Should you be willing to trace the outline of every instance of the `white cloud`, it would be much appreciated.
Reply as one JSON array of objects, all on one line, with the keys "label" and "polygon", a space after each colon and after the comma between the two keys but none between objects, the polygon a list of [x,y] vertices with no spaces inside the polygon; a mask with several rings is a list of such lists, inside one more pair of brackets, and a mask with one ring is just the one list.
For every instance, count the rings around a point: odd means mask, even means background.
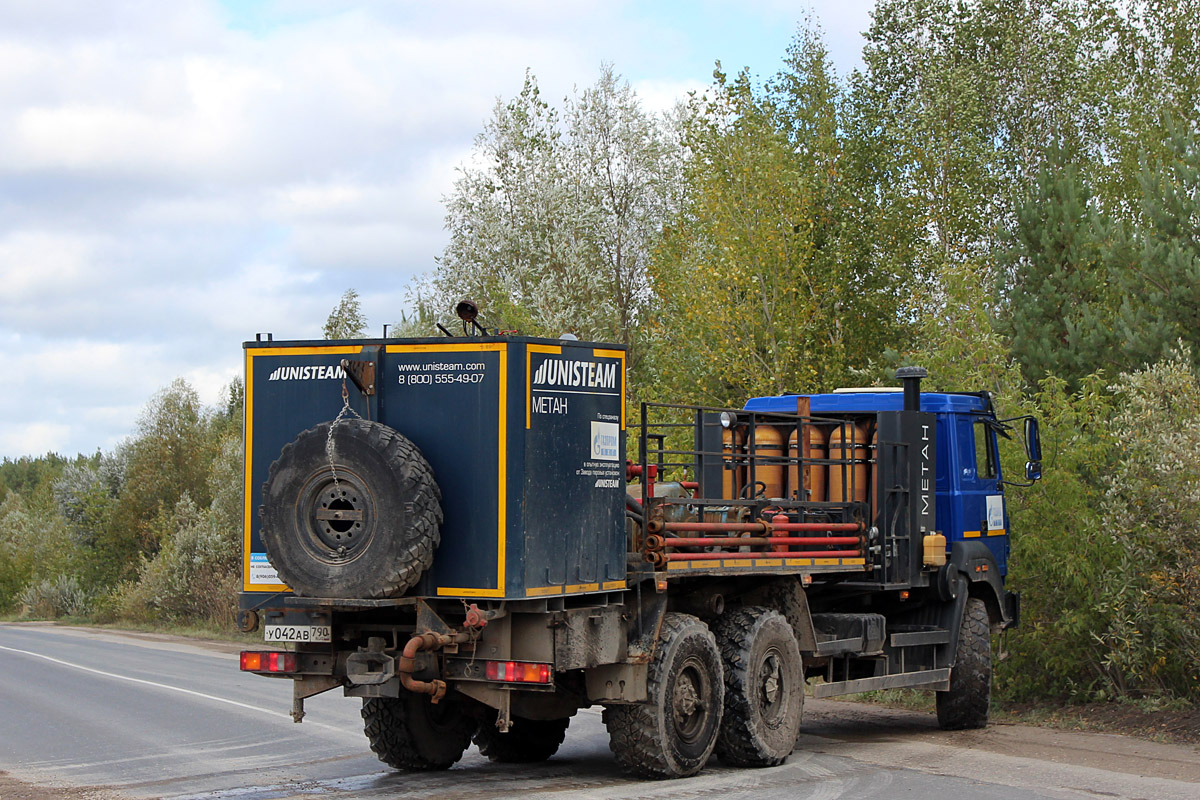
[{"label": "white cloud", "polygon": [[91,236],[32,229],[14,231],[0,238],[0,286],[4,287],[0,309],[13,305],[44,304],[53,302],[55,296],[68,286],[86,289],[94,287],[94,277],[87,269],[97,245],[97,239]]},{"label": "white cloud", "polygon": [[[0,372],[0,457],[55,449],[69,453],[110,447],[131,431],[137,412],[157,389],[184,375],[209,402],[242,366],[241,342],[262,331],[290,338],[315,338],[344,288],[357,288],[373,331],[400,318],[406,284],[432,267],[445,242],[442,204],[498,96],[513,97],[530,68],[551,103],[593,82],[605,60],[630,77],[647,106],[664,111],[690,88],[703,88],[724,41],[736,19],[706,34],[687,13],[675,24],[639,15],[642,7],[626,2],[527,0],[511,3],[399,4],[384,0],[299,0],[287,3],[219,3],[215,0],[112,0],[102,3],[41,0],[0,4]],[[751,3],[748,13],[760,19],[791,19],[792,11]],[[685,57],[701,66],[681,71]]]},{"label": "white cloud", "polygon": [[21,454],[38,455],[54,452],[64,453],[72,438],[71,426],[59,423],[35,422],[27,425],[7,427],[0,429],[0,452],[11,454]]}]

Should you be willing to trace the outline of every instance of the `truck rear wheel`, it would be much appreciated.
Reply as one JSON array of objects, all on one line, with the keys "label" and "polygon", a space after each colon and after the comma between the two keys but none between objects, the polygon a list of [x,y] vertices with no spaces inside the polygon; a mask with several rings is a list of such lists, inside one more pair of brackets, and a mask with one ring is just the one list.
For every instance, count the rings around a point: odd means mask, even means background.
[{"label": "truck rear wheel", "polygon": [[801,656],[791,626],[783,615],[773,610],[750,607],[724,617],[715,632],[724,660],[725,686],[724,712],[715,750],[724,763],[739,766],[773,766],[781,763],[793,752],[802,719],[804,683]]},{"label": "truck rear wheel", "polygon": [[340,421],[332,430],[329,422],[305,431],[284,447],[263,488],[262,538],[268,557],[283,582],[299,595],[338,598],[379,598],[399,595],[412,586],[432,563],[434,551],[439,542],[442,517],[439,491],[428,463],[413,443],[396,431],[377,422],[355,419]]},{"label": "truck rear wheel", "polygon": [[565,734],[571,719],[537,720],[515,717],[507,733],[501,733],[494,724],[486,723],[481,725],[475,734],[474,741],[481,753],[492,761],[503,763],[532,763],[547,760],[556,753],[565,738]]},{"label": "truck rear wheel", "polygon": [[461,703],[452,696],[432,705],[429,695],[403,691],[399,698],[365,698],[362,710],[366,734],[372,750],[383,762],[396,769],[432,771],[447,769],[459,760],[469,745],[478,722],[466,713]]},{"label": "truck rear wheel", "polygon": [[658,779],[684,777],[700,772],[713,751],[720,723],[724,699],[724,680],[720,654],[714,637],[706,625],[694,616],[669,612],[664,618],[655,657],[649,666],[647,681],[649,701],[645,703],[612,706],[604,710],[604,718],[610,737],[610,747],[620,764],[639,776]]},{"label": "truck rear wheel", "polygon": [[983,599],[967,598],[960,629],[955,664],[952,669],[949,690],[936,692],[936,707],[939,726],[945,731],[986,727],[989,718],[992,663],[989,617]]}]

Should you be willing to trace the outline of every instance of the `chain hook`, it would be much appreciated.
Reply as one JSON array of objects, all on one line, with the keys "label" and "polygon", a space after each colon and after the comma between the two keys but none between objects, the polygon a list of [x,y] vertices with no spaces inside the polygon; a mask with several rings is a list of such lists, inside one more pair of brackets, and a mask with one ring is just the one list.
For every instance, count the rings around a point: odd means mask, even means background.
[{"label": "chain hook", "polygon": [[330,425],[326,445],[326,450],[334,486],[335,495],[340,495],[340,487],[336,471],[334,442],[333,438],[336,427],[348,414],[361,420],[361,416],[350,407],[349,394],[345,376],[343,376],[341,391],[343,406],[340,412]]}]

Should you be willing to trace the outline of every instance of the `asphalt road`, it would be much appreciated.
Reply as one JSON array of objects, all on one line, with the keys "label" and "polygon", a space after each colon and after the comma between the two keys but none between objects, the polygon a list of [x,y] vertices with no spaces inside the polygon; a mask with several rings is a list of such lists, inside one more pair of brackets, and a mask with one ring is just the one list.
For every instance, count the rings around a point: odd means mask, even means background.
[{"label": "asphalt road", "polygon": [[448,772],[403,774],[388,769],[370,754],[359,717],[359,702],[332,692],[308,700],[306,722],[296,726],[289,717],[290,683],[239,673],[233,647],[161,637],[39,625],[0,625],[0,769],[29,785],[68,789],[68,796],[118,798],[227,798],[245,800],[285,798],[471,798],[552,796],[577,798],[848,798],[947,797],[970,798],[1200,798],[1200,752],[1192,748],[1148,743],[1116,736],[1048,731],[1011,725],[958,734],[939,732],[929,715],[828,701],[808,701],[802,745],[782,767],[762,770],[731,770],[714,761],[696,778],[664,782],[632,781],[612,759],[598,709],[579,712],[559,753],[546,764],[492,765],[473,748]]}]

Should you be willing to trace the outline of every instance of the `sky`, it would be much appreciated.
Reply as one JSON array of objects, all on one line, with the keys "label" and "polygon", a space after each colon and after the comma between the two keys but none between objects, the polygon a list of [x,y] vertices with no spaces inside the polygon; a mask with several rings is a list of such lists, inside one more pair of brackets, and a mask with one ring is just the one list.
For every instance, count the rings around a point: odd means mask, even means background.
[{"label": "sky", "polygon": [[839,75],[856,69],[873,0],[632,2],[617,0],[502,0],[423,2],[191,0],[0,0],[0,457],[107,452],[133,432],[139,414],[154,394],[181,376],[210,404],[242,370],[242,342],[268,331],[277,339],[319,339],[324,322],[346,288],[357,291],[373,337],[406,310],[406,285],[432,269],[447,240],[443,203],[497,100],[519,94],[527,68],[537,79],[544,98],[555,102],[594,83],[604,62],[630,82],[648,108],[661,109],[710,83],[715,61],[731,74],[744,67],[764,79],[778,70],[798,26],[810,17],[819,23]]}]

